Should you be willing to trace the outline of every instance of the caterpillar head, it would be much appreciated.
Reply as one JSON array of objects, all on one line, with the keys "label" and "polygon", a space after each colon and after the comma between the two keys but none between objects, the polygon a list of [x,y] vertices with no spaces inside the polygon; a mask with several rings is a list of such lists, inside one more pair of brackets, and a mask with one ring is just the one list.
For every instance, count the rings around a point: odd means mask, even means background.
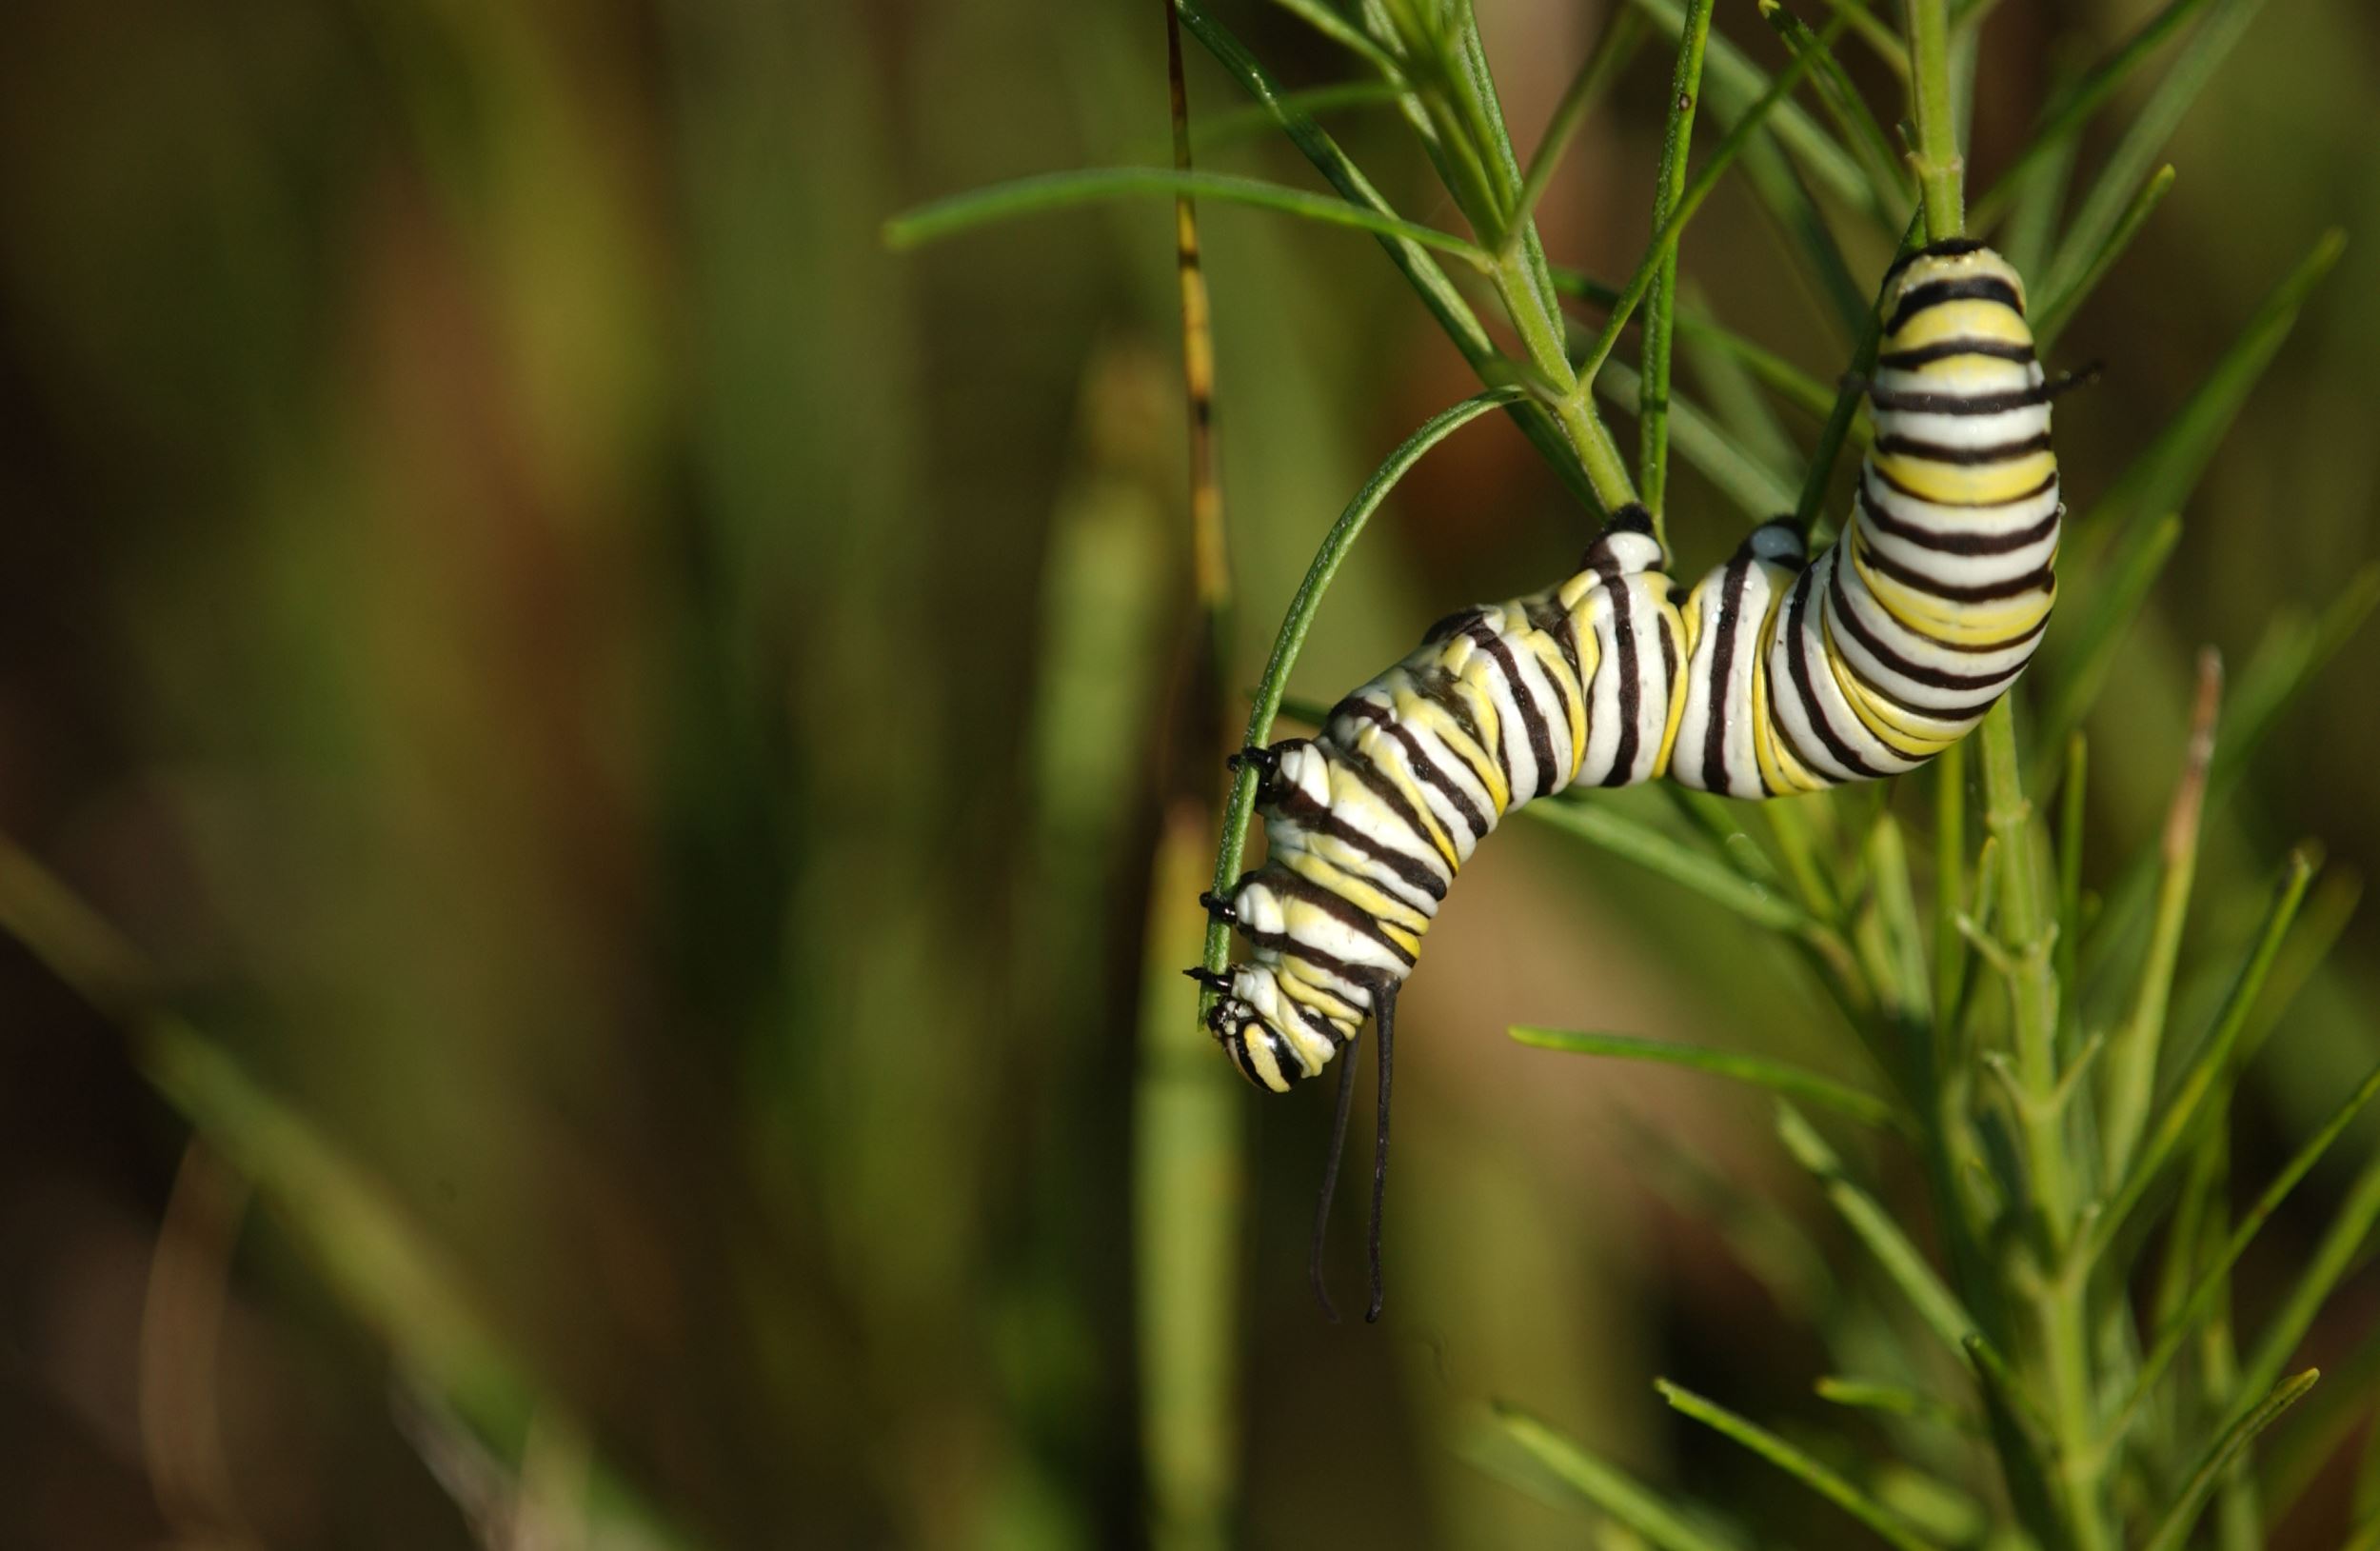
[{"label": "caterpillar head", "polygon": [[1884,315],[1891,318],[1904,296],[1922,286],[1947,281],[1993,280],[2006,284],[2016,296],[2017,311],[2023,311],[2025,293],[2022,278],[2012,265],[1989,246],[1977,240],[1961,238],[1942,241],[1915,250],[1902,258],[1889,278],[1884,304]]},{"label": "caterpillar head", "polygon": [[1309,1074],[1279,1024],[1281,996],[1274,969],[1263,964],[1243,964],[1235,971],[1229,989],[1216,1000],[1207,1016],[1207,1025],[1240,1072],[1250,1084],[1277,1092],[1284,1092]]}]

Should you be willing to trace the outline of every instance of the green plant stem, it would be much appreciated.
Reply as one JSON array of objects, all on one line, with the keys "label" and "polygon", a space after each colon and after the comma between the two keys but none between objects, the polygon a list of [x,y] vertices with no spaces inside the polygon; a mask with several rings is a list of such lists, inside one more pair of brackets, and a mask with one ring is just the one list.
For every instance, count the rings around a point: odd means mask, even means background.
[{"label": "green plant stem", "polygon": [[1964,162],[1957,149],[1949,55],[1949,24],[1945,0],[1906,0],[1913,102],[1918,134],[1914,159],[1922,193],[1928,239],[1936,243],[1962,235],[1964,229],[1963,193]]},{"label": "green plant stem", "polygon": [[[1667,548],[1665,502],[1674,323],[1679,244],[1668,244],[1656,266],[1640,338],[1639,433],[1639,483],[1644,502],[1653,513],[1656,539]],[[1664,227],[1684,191],[1696,106],[1715,0],[1690,0],[1674,72],[1661,157],[1656,182],[1653,225],[1656,232]]]}]

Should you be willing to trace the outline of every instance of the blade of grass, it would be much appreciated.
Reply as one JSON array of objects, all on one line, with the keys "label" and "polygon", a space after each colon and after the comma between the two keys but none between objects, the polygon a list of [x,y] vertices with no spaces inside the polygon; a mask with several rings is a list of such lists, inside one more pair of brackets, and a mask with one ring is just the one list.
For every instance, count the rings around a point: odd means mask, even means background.
[{"label": "blade of grass", "polygon": [[1656,1381],[1656,1388],[1673,1408],[1696,1420],[1793,1476],[1902,1551],[1936,1551],[1896,1514],[1873,1499],[1841,1475],[1768,1430],[1709,1400],[1666,1379]]},{"label": "blade of grass", "polygon": [[1497,1428],[1578,1500],[1627,1527],[1662,1551],[1739,1551],[1731,1541],[1693,1522],[1620,1469],[1600,1459],[1560,1432],[1517,1407],[1501,1401],[1491,1402]]},{"label": "blade of grass", "polygon": [[2192,1469],[2177,1501],[2144,1544],[2143,1551],[2180,1551],[2204,1507],[2231,1462],[2267,1427],[2314,1385],[2320,1376],[2318,1370],[2308,1369],[2271,1389],[2254,1408],[2230,1424]]},{"label": "blade of grass", "polygon": [[1534,1025],[1515,1025],[1508,1029],[1509,1036],[1522,1044],[1556,1051],[1678,1065],[1738,1081],[1812,1103],[1867,1124],[1907,1131],[1913,1123],[1889,1101],[1794,1064],[1764,1057],[1661,1040],[1605,1033],[1558,1030]]},{"label": "blade of grass", "polygon": [[[1520,389],[1498,388],[1466,399],[1433,417],[1390,454],[1328,530],[1286,612],[1252,706],[1242,746],[1264,745],[1284,694],[1287,679],[1330,584],[1360,532],[1404,474],[1439,441],[1481,415],[1515,400]],[[1254,814],[1258,776],[1254,766],[1244,766],[1237,772],[1225,810],[1214,881],[1215,891],[1225,894],[1237,884],[1247,830]],[[1221,972],[1227,960],[1229,926],[1220,920],[1209,923],[1202,964],[1207,970]],[[1213,993],[1205,990],[1200,997],[1201,1017]]]},{"label": "blade of grass", "polygon": [[2080,306],[2095,289],[2172,188],[2176,175],[2174,166],[2167,163],[2143,185],[2108,237],[2071,286],[2063,291],[2052,293],[2034,309],[2033,327],[2038,348],[2046,355]]},{"label": "blade of grass", "polygon": [[1045,173],[951,195],[893,216],[883,227],[883,241],[894,250],[906,250],[998,222],[1120,197],[1151,195],[1205,197],[1253,206],[1322,223],[1400,239],[1453,255],[1484,273],[1494,269],[1494,257],[1471,240],[1346,201],[1234,174],[1180,171],[1170,168],[1106,168]]},{"label": "blade of grass", "polygon": [[2042,282],[2048,294],[2060,294],[2074,286],[2092,255],[2105,246],[2133,194],[2157,162],[2169,138],[2263,6],[2263,0],[2213,0],[2205,17],[2177,54],[2166,75],[2132,120],[2077,209]]},{"label": "blade of grass", "polygon": [[2109,1039],[2101,1067],[2103,1097],[2101,1126],[2104,1178],[2123,1179],[2147,1119],[2164,1041],[2169,1001],[2196,865],[2207,777],[2213,754],[2222,679],[2219,654],[2208,647],[2199,655],[2197,691],[2182,770],[2167,813],[2161,839],[2162,866],[2149,948],[2142,964],[2130,1014]]},{"label": "blade of grass", "polygon": [[[1672,241],[1656,263],[1640,331],[1640,382],[1636,396],[1639,429],[1639,490],[1654,518],[1656,538],[1666,548],[1666,492],[1673,340],[1679,243]],[[1661,154],[1656,179],[1652,227],[1657,233],[1665,227],[1682,198],[1715,0],[1688,0],[1668,104]]]},{"label": "blade of grass", "polygon": [[1792,1105],[1780,1103],[1776,1131],[1791,1154],[1816,1178],[1833,1204],[1928,1326],[1953,1353],[1964,1357],[1966,1339],[1980,1327],[1882,1205],[1845,1174],[1839,1159],[1823,1138]]}]

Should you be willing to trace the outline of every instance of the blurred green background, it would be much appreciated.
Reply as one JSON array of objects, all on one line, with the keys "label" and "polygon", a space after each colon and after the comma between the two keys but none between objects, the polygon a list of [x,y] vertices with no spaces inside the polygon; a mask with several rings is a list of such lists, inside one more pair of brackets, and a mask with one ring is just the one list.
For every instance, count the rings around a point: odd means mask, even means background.
[{"label": "blurred green background", "polygon": [[[0,945],[0,1545],[46,1546],[1111,1545],[1143,1539],[1150,1480],[1214,1483],[1244,1544],[1577,1545],[1579,1523],[1466,1462],[1462,1436],[1494,1396],[1517,1401],[1647,1474],[1838,1533],[1792,1485],[1669,1416],[1646,1383],[1657,1370],[1769,1418],[1805,1414],[1839,1231],[1780,1159],[1757,1097],[1513,1046],[1516,1020],[1708,1040],[1856,1070],[1819,1000],[1764,938],[1627,865],[1534,830],[1481,855],[1408,996],[1385,1324],[1322,1324],[1301,1269],[1327,1100],[1243,1091],[1222,1063],[1157,1071],[1139,1055],[1147,933],[1154,1017],[1187,1023],[1180,879],[1149,899],[1191,648],[1170,209],[1143,200],[887,254],[881,221],[922,198],[1033,170],[1166,157],[1163,12],[1155,2],[691,0],[652,4],[26,2],[0,67],[0,831],[92,905],[138,954],[73,988],[13,940]],[[2181,547],[2093,725],[2093,856],[2123,856],[2152,835],[2179,750],[2191,645],[2243,658],[2378,554],[2380,14],[2356,0],[2273,0],[2172,143],[2179,186],[2060,351],[2108,373],[2058,410],[2069,489],[2099,490],[2326,227],[2351,243],[2192,501]],[[1243,686],[1320,530],[1391,445],[1471,382],[1366,238],[1211,206],[1205,210]],[[1401,489],[1329,599],[1297,687],[1322,700],[1371,674],[1455,605],[1541,586],[1574,559],[1587,526],[1517,431],[1491,419],[1440,448]],[[2320,836],[2338,909],[2380,850],[2373,639],[2351,640],[2212,820],[2200,887],[2236,936],[2285,845]],[[2238,1177],[2252,1183],[2380,1053],[2372,921],[2359,918],[2295,1004],[2241,1106]],[[1134,1320],[1173,1263],[1136,1263],[1135,1150],[1182,1118],[1243,1214],[1175,1291],[1219,1289],[1226,1344],[1143,1362]],[[1616,279],[1643,242],[1667,65],[1656,48],[1588,123],[1542,212],[1556,257]],[[1718,314],[1830,381],[1848,357],[1746,196],[1726,187],[1688,237],[1684,272]],[[1988,177],[2050,89],[2152,9],[2143,0],[2005,0],[1987,30],[1971,163]],[[1508,113],[1525,149],[1601,23],[1597,1],[1479,0]],[[1332,120],[1408,216],[1451,221],[1390,114]],[[1246,0],[1220,10],[1291,85],[1343,77],[1346,65],[1276,10]],[[1690,473],[1671,499],[1689,571],[1733,547],[1741,520]],[[2326,1173],[2269,1230],[2242,1299],[2319,1231],[2338,1184]],[[2346,1475],[2316,1479],[2275,1543],[2334,1544]],[[2380,1322],[2380,1281],[2367,1271],[2315,1331],[2319,1358]],[[1285,148],[1253,137],[1203,145],[1201,162],[1311,185]],[[1142,1402],[1180,1390],[1237,1408],[1183,1420],[1153,1466]],[[1193,50],[1194,117],[1243,107]],[[1718,28],[1773,63],[1752,5],[1727,2]]]}]

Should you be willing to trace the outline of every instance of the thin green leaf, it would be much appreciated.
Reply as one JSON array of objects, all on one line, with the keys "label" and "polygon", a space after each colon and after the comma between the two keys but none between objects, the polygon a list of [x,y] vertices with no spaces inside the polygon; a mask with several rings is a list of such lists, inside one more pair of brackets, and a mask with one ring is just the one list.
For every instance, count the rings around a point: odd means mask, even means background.
[{"label": "thin green leaf", "polygon": [[1800,936],[1814,929],[1815,924],[1798,905],[1771,889],[1748,880],[1720,862],[1658,830],[1619,813],[1610,805],[1565,793],[1527,805],[1521,814],[1573,834],[1635,862],[1771,929]]},{"label": "thin green leaf", "polygon": [[[1755,521],[1763,521],[1791,509],[1795,492],[1785,479],[1724,431],[1691,402],[1672,393],[1667,397],[1667,422],[1678,452]],[[1642,400],[1642,378],[1622,362],[1606,361],[1597,382],[1598,390],[1615,406],[1635,409]]]},{"label": "thin green leaf", "polygon": [[1882,1505],[1836,1472],[1768,1430],[1708,1399],[1664,1379],[1656,1381],[1656,1389],[1673,1408],[1700,1422],[1797,1479],[1902,1551],[1936,1551],[1897,1514]]},{"label": "thin green leaf", "polygon": [[2043,290],[2054,296],[2074,287],[2092,257],[2106,245],[2133,194],[2158,161],[2170,136],[2262,8],[2263,0],[2214,0],[2206,16],[2182,48],[2166,75],[2133,119],[2077,209],[2043,280]]},{"label": "thin green leaf", "polygon": [[[1643,500],[1653,514],[1655,537],[1666,547],[1666,484],[1672,382],[1672,349],[1679,244],[1672,241],[1656,264],[1640,332],[1640,383],[1636,396],[1640,446],[1638,484]],[[1656,174],[1652,224],[1656,233],[1664,229],[1683,196],[1714,0],[1689,0],[1671,87],[1661,155]]]},{"label": "thin green leaf", "polygon": [[1604,1033],[1557,1030],[1534,1025],[1513,1025],[1507,1032],[1520,1044],[1543,1049],[1679,1065],[1743,1082],[1825,1107],[1864,1123],[1907,1130],[1912,1123],[1891,1102],[1807,1069],[1769,1058],[1661,1040]]},{"label": "thin green leaf", "polygon": [[2246,1394],[2263,1391],[2289,1362],[2330,1296],[2358,1261],[2376,1222],[2380,1222],[2380,1157],[2375,1157],[2358,1175],[2311,1260],[2295,1270],[2289,1294],[2255,1342],[2252,1356],[2242,1369],[2240,1382]]},{"label": "thin green leaf", "polygon": [[2082,303],[2090,297],[2172,188],[2177,174],[2173,166],[2167,163],[2143,185],[2105,242],[2067,290],[2052,293],[2033,310],[2033,329],[2038,348],[2046,355]]},{"label": "thin green leaf", "polygon": [[[1476,395],[1438,413],[1393,451],[1329,528],[1286,612],[1254,700],[1243,743],[1250,747],[1264,745],[1280,706],[1289,675],[1331,582],[1367,523],[1405,473],[1438,442],[1479,416],[1518,397],[1519,388],[1497,388]],[[1238,881],[1246,834],[1254,813],[1259,775],[1253,766],[1243,766],[1236,776],[1225,812],[1214,885],[1217,893],[1227,893]],[[1221,972],[1227,960],[1229,926],[1220,920],[1209,924],[1203,964],[1208,970]]]},{"label": "thin green leaf", "polygon": [[2207,778],[2213,753],[2222,678],[2220,657],[2209,647],[2199,656],[2197,691],[2180,775],[2167,813],[2160,845],[2161,871],[2149,947],[2142,964],[2130,1013],[2109,1037],[2103,1064],[2101,1131],[2104,1178],[2122,1179],[2147,1119],[2160,1056],[2165,1044],[2168,1007],[2197,858]]},{"label": "thin green leaf", "polygon": [[[1279,103],[1279,109],[1310,117],[1350,109],[1393,105],[1403,93],[1395,84],[1377,80],[1353,80],[1284,93]],[[1248,107],[1211,116],[1192,128],[1192,147],[1203,151],[1279,129],[1279,119],[1274,108]]]},{"label": "thin green leaf", "polygon": [[1587,114],[1630,62],[1646,36],[1642,19],[1636,11],[1616,8],[1608,19],[1600,40],[1574,76],[1556,108],[1530,164],[1512,217],[1515,227],[1531,220],[1571,140]]},{"label": "thin green leaf", "polygon": [[1906,50],[1899,37],[1869,10],[1864,0],[1825,0],[1831,10],[1862,36],[1880,62],[1905,82],[1910,72]]},{"label": "thin green leaf", "polygon": [[2093,1223],[2086,1260],[2094,1262],[2112,1241],[2149,1187],[2171,1159],[2227,1067],[2245,1023],[2307,891],[2314,868],[2303,851],[2291,853],[2254,943],[2209,1034],[2169,1095],[2156,1107],[2157,1120],[2111,1203]]},{"label": "thin green leaf", "polygon": [[1387,80],[1404,89],[1404,68],[1400,62],[1373,38],[1352,24],[1322,0],[1272,0],[1273,4],[1298,17],[1322,36],[1373,64]]},{"label": "thin green leaf", "polygon": [[2085,532],[2100,531],[2117,518],[2140,521],[2140,514],[2160,515],[2184,509],[2201,474],[2253,387],[2291,329],[2312,288],[2330,270],[2345,249],[2345,235],[2334,229],[2319,239],[2311,251],[2263,301],[2244,329],[2175,416],[2078,525]]},{"label": "thin green leaf", "polygon": [[1977,1422],[1931,1397],[1901,1386],[1871,1382],[1828,1374],[1815,1382],[1815,1394],[1834,1404],[1925,1422],[1957,1431],[1973,1432],[1980,1430]]},{"label": "thin green leaf", "polygon": [[888,219],[883,229],[883,241],[895,250],[905,250],[1004,220],[1122,197],[1182,194],[1245,204],[1326,224],[1398,238],[1457,256],[1483,272],[1493,268],[1493,256],[1467,238],[1379,212],[1349,201],[1232,174],[1180,171],[1170,168],[1108,168],[1045,173],[944,197]]},{"label": "thin green leaf", "polygon": [[[1882,334],[1881,287],[1874,303],[1863,304],[1854,329],[1856,340],[1852,369],[1839,384],[1793,509],[1803,533],[1809,533],[1829,487],[1842,447],[1856,418],[1864,393],[1863,381],[1874,372]],[[1910,253],[1919,245],[1923,229],[1921,216],[1911,219],[1895,255]]]},{"label": "thin green leaf", "polygon": [[[1291,106],[1276,82],[1233,32],[1208,11],[1201,0],[1174,0],[1182,22],[1223,69],[1276,121],[1292,142],[1344,198],[1392,219],[1396,212],[1333,138],[1306,113]],[[1408,239],[1381,233],[1378,239],[1390,259],[1483,382],[1501,383],[1507,371],[1506,359],[1473,309],[1427,249]],[[1550,410],[1534,399],[1522,398],[1509,405],[1511,416],[1570,490],[1584,504],[1599,504],[1581,454]]]},{"label": "thin green leaf", "polygon": [[1844,1173],[1840,1160],[1819,1133],[1789,1104],[1779,1104],[1778,1135],[1794,1157],[1819,1181],[1830,1201],[1927,1324],[1954,1354],[1965,1355],[1965,1340],[1978,1329],[1977,1323],[1881,1204]]},{"label": "thin green leaf", "polygon": [[2059,669],[2047,695],[2027,780],[2035,785],[2047,785],[2053,775],[2053,764],[2068,736],[2081,726],[2102,692],[2119,653],[2162,570],[2177,546],[2183,526],[2178,515],[2169,514],[2153,525],[2138,526],[2128,532],[2085,595],[2089,600],[2080,620],[2059,653]]},{"label": "thin green leaf", "polygon": [[[1760,13],[1795,55],[1814,54],[1811,77],[1837,130],[1861,164],[1871,188],[1871,199],[1885,209],[1907,208],[1914,194],[1905,164],[1829,47],[1813,30],[1774,0],[1761,0]],[[1865,17],[1865,12],[1838,9],[1838,20],[1850,26],[1854,15]]]},{"label": "thin green leaf", "polygon": [[2071,87],[2057,94],[2044,120],[2028,139],[2025,149],[1975,206],[1973,223],[1980,231],[1994,224],[2015,195],[2063,155],[2071,157],[2081,129],[2141,64],[2205,4],[2207,0],[2170,0],[2169,4]]},{"label": "thin green leaf", "polygon": [[[1872,191],[1856,160],[1813,117],[1797,106],[1787,102],[1775,111],[1771,133],[1790,151],[1795,162],[1828,189],[1856,208],[1869,209]],[[1755,101],[1775,89],[1773,80],[1724,36],[1714,36],[1708,47],[1705,70],[1714,107],[1724,114]],[[1687,15],[1681,0],[1634,0],[1674,43],[1682,35]]]},{"label": "thin green leaf", "polygon": [[2251,1411],[2233,1422],[2209,1449],[2191,1473],[2178,1500],[2145,1543],[2143,1551],[2181,1551],[2205,1504],[2231,1463],[2252,1440],[2316,1383],[2320,1371],[2310,1369],[2274,1387]]},{"label": "thin green leaf", "polygon": [[1795,59],[1771,82],[1767,90],[1740,115],[1657,229],[1630,279],[1614,303],[1602,328],[1576,368],[1582,386],[1598,372],[1631,314],[1654,288],[1665,262],[1674,254],[1685,228],[1738,154],[1785,104],[1786,96],[1809,67],[1806,60]]},{"label": "thin green leaf", "polygon": [[[1798,466],[1802,454],[1781,424],[1775,405],[1763,390],[1759,378],[1741,358],[1685,328],[1680,321],[1676,337],[1715,425],[1760,467],[1781,468]],[[1698,288],[1689,284],[1685,288],[1688,295],[1698,295]]]},{"label": "thin green leaf", "polygon": [[2230,1275],[2268,1220],[2376,1094],[2380,1094],[2380,1068],[2374,1069],[2289,1162],[2234,1227],[2219,1257],[2201,1275],[2158,1335],[2150,1353],[2143,1361],[2130,1395],[2108,1430],[2111,1440],[2121,1440],[2149,1394],[2154,1389],[2199,1323],[2215,1309],[2228,1287]]},{"label": "thin green leaf", "polygon": [[[1708,347],[1736,361],[1788,402],[1816,416],[1825,416],[1833,407],[1836,392],[1791,362],[1724,326],[1705,312],[1681,307],[1674,316],[1680,339]],[[1569,268],[1556,267],[1552,273],[1558,292],[1609,308],[1618,301],[1620,290]]]},{"label": "thin green leaf", "polygon": [[1564,1488],[1590,1506],[1635,1532],[1661,1551],[1739,1551],[1729,1541],[1695,1523],[1623,1471],[1597,1457],[1563,1434],[1536,1418],[1503,1402],[1491,1402],[1497,1425],[1525,1455],[1548,1471]]}]

